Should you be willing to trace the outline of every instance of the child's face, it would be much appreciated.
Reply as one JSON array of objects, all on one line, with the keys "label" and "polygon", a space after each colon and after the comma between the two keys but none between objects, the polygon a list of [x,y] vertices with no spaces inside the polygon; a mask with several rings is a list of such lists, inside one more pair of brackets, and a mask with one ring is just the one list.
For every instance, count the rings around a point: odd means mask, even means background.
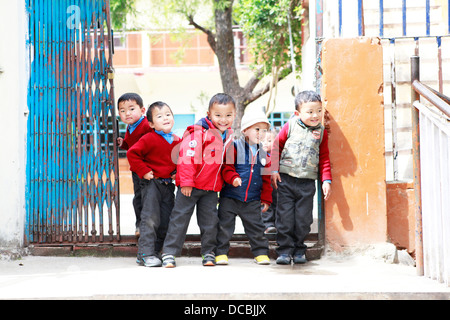
[{"label": "child's face", "polygon": [[275,135],[272,133],[268,133],[270,134],[266,134],[266,136],[262,143],[263,143],[263,150],[270,153],[272,148],[274,139],[275,139]]},{"label": "child's face", "polygon": [[119,105],[118,107],[120,119],[127,125],[131,125],[137,122],[145,113],[145,107],[141,107],[133,100],[130,100],[126,101],[122,101]]},{"label": "child's face", "polygon": [[208,116],[211,120],[214,126],[223,134],[232,124],[234,120],[235,116],[235,108],[234,104],[230,103],[226,104],[221,104],[215,103],[210,109],[207,113]]},{"label": "child's face", "polygon": [[247,128],[243,131],[243,133],[247,140],[250,145],[257,144],[258,144],[264,140],[268,129],[269,129],[269,125],[267,123],[263,122],[259,122]]},{"label": "child's face", "polygon": [[321,122],[322,118],[322,106],[321,102],[316,101],[314,102],[309,102],[303,103],[300,107],[300,111],[296,110],[295,115],[299,117],[302,122],[306,125],[311,127],[316,126]]},{"label": "child's face", "polygon": [[160,109],[156,108],[152,110],[152,118],[153,122],[149,121],[150,127],[158,131],[162,131],[165,133],[170,133],[173,127],[174,123],[174,117],[171,110],[168,106],[165,106]]}]

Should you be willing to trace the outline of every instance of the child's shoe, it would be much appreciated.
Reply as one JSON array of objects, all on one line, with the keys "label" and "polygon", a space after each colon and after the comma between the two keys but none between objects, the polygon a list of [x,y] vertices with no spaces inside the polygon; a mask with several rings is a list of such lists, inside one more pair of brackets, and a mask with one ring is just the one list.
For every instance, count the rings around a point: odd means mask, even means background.
[{"label": "child's shoe", "polygon": [[262,265],[268,265],[270,264],[270,260],[268,256],[266,255],[260,255],[254,258],[256,259],[254,260],[257,264]]},{"label": "child's shoe", "polygon": [[277,233],[277,229],[273,226],[269,227],[263,232],[266,234],[275,234]]},{"label": "child's shoe", "polygon": [[295,264],[303,264],[307,262],[307,260],[305,254],[295,254],[293,258],[294,265]]},{"label": "child's shoe", "polygon": [[291,263],[291,256],[287,254],[282,254],[277,258],[276,263],[276,264],[285,265],[290,265]]},{"label": "child's shoe", "polygon": [[215,261],[218,266],[219,265],[228,265],[228,259],[227,255],[220,255],[215,258]]},{"label": "child's shoe", "polygon": [[160,259],[158,257],[154,256],[152,256],[138,255],[136,263],[141,266],[152,267],[161,267],[162,263]]},{"label": "child's shoe", "polygon": [[203,266],[215,266],[216,264],[215,259],[215,255],[211,253],[209,254],[207,254],[203,255],[203,259],[202,262]]},{"label": "child's shoe", "polygon": [[165,268],[172,268],[176,267],[175,257],[172,255],[163,255],[162,258],[162,266]]}]

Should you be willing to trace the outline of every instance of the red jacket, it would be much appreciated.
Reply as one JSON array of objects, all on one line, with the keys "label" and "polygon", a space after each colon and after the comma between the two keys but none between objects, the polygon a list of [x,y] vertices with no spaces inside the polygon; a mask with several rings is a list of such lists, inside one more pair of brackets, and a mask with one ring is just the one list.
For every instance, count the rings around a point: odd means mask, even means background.
[{"label": "red jacket", "polygon": [[144,175],[153,170],[154,177],[163,178],[171,178],[171,176],[176,169],[176,158],[178,151],[178,146],[180,142],[180,138],[173,134],[174,140],[170,145],[163,137],[154,131],[144,135],[144,136],[128,150],[127,155],[131,171],[135,172],[142,179]]},{"label": "red jacket", "polygon": [[225,143],[219,130],[215,128],[211,121],[207,118],[203,118],[196,124],[188,127],[185,132],[181,143],[177,168],[176,181],[177,186],[182,187],[190,186],[199,189],[219,192],[222,188],[223,182],[221,171],[226,154],[232,141],[232,130],[228,128]]},{"label": "red jacket", "polygon": [[134,130],[130,135],[128,128],[128,126],[126,132],[121,149],[126,150],[130,149],[136,142],[138,142],[141,137],[148,133],[152,131],[152,130],[147,120],[147,119],[144,118],[141,122]]}]

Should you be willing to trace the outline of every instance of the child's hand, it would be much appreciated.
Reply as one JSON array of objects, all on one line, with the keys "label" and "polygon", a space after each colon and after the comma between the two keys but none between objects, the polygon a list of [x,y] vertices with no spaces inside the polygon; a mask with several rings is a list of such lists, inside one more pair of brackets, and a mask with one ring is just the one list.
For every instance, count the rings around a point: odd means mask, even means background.
[{"label": "child's hand", "polygon": [[242,185],[242,181],[241,178],[235,178],[233,182],[233,186],[236,187],[240,186]]},{"label": "child's hand", "polygon": [[154,178],[153,172],[151,171],[147,173],[143,176],[143,179],[150,180]]},{"label": "child's hand", "polygon": [[278,181],[281,182],[281,178],[279,173],[277,171],[276,173],[272,173],[271,179],[272,185],[276,190],[278,188],[277,183]]},{"label": "child's hand", "polygon": [[117,140],[117,144],[120,148],[122,146],[123,142],[124,139],[122,137],[118,137]]},{"label": "child's hand", "polygon": [[270,205],[266,203],[261,203],[262,209],[263,214],[265,212],[269,209]]},{"label": "child's hand", "polygon": [[331,184],[327,182],[324,182],[322,186],[323,193],[325,201],[326,200],[328,200],[331,194]]},{"label": "child's hand", "polygon": [[189,187],[181,187],[181,192],[184,196],[189,197],[191,196],[192,191],[193,187],[187,186]]}]

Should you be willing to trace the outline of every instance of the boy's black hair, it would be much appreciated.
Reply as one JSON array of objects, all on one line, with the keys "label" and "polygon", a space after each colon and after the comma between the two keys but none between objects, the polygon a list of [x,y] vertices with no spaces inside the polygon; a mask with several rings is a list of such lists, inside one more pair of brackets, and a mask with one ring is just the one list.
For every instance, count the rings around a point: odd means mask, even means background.
[{"label": "boy's black hair", "polygon": [[213,105],[216,104],[225,104],[232,103],[234,107],[235,108],[236,108],[236,104],[234,98],[227,94],[223,93],[218,93],[212,97],[209,103],[208,111],[209,110],[210,110]]},{"label": "boy's black hair", "polygon": [[317,93],[314,91],[303,91],[299,93],[298,93],[296,97],[295,98],[295,109],[299,111],[300,111],[300,106],[305,103],[310,102],[321,102],[321,96]]},{"label": "boy's black hair", "polygon": [[143,107],[143,100],[138,94],[134,93],[124,93],[118,100],[118,106],[119,106],[121,102],[130,101],[135,101],[137,105],[139,105],[142,109]]},{"label": "boy's black hair", "polygon": [[165,103],[161,101],[157,101],[157,102],[152,103],[148,108],[146,116],[147,116],[147,120],[153,123],[153,118],[152,113],[154,109],[159,108],[157,109],[161,109],[165,106],[167,106],[173,115],[173,112],[171,108]]}]

